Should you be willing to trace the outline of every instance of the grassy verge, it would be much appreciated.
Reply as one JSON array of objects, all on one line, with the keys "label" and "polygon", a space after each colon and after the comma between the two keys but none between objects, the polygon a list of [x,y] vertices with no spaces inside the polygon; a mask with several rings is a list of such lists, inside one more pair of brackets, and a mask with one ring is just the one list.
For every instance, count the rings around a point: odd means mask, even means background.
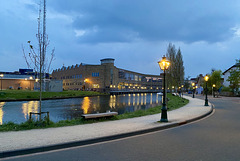
[{"label": "grassy verge", "polygon": [[[163,106],[155,106],[157,107],[150,108],[146,110],[140,110],[133,112],[125,113],[121,115],[116,116],[115,119],[123,119],[137,117],[148,115],[157,114],[157,113],[161,113],[161,107]],[[174,96],[170,94],[168,94],[167,97],[169,100],[167,104],[168,111],[170,111],[181,107],[189,103],[189,100],[183,98],[177,97],[179,96]]]},{"label": "grassy verge", "polygon": [[[45,118],[41,122],[37,121],[28,121],[24,123],[18,124],[17,124],[11,122],[5,123],[2,125],[0,125],[0,132],[3,131],[17,131],[22,130],[37,129],[42,128],[59,127],[77,125],[91,123],[105,121],[110,119],[87,120],[83,120],[85,119],[81,118],[70,120],[63,120],[55,123]],[[156,114],[161,112],[161,106],[157,106],[157,107],[150,108],[146,110],[139,110],[134,112],[122,114],[122,115],[115,116],[109,120],[117,120],[129,118],[138,117],[147,115]],[[185,105],[189,102],[189,100],[168,94],[168,99],[169,99],[167,108],[168,107],[169,109],[167,110],[173,110],[181,107]]]},{"label": "grassy verge", "polygon": [[[3,90],[5,91],[0,91],[0,101],[8,101],[25,100],[30,100],[39,99],[40,94],[38,91],[22,90]],[[76,97],[93,96],[99,95],[103,95],[102,93],[90,91],[64,91],[62,92],[43,92],[42,94],[42,98],[45,99],[52,99],[63,98]]]}]

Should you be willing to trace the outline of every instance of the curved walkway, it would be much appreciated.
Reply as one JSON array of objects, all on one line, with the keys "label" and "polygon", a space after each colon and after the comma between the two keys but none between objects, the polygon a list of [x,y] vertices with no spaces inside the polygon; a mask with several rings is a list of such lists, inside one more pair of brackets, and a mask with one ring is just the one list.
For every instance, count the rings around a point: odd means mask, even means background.
[{"label": "curved walkway", "polygon": [[58,128],[38,129],[24,131],[10,132],[0,132],[0,158],[31,153],[63,148],[84,145],[98,142],[120,138],[144,133],[168,128],[172,127],[179,126],[186,123],[191,122],[204,117],[210,114],[213,109],[211,104],[209,103],[210,106],[204,106],[204,101],[196,98],[192,98],[187,96],[183,96],[188,99],[190,103],[183,107],[173,111],[168,112],[168,123],[159,123],[160,118],[160,114],[151,115],[140,117],[128,119],[102,122],[91,124],[62,127]]}]

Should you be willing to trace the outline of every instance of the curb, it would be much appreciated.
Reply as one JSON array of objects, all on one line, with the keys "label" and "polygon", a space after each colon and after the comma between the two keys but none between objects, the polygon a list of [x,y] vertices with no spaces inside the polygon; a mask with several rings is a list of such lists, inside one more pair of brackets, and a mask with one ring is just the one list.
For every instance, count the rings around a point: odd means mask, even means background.
[{"label": "curb", "polygon": [[25,155],[35,153],[44,152],[48,151],[61,149],[87,145],[97,143],[119,139],[127,137],[139,135],[152,132],[158,131],[175,127],[180,126],[196,121],[205,117],[209,115],[213,112],[214,107],[215,106],[211,105],[211,110],[204,114],[195,118],[174,123],[163,126],[151,128],[127,133],[119,134],[103,137],[85,140],[79,141],[70,142],[61,144],[57,144],[48,146],[44,146],[35,148],[33,148],[18,150],[2,152],[0,152],[0,158],[4,158],[22,155]]}]

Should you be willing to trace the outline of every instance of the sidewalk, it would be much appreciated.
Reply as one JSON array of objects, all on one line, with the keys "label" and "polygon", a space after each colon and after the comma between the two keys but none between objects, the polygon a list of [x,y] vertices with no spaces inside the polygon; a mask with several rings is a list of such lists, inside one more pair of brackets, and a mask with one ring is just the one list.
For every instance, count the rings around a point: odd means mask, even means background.
[{"label": "sidewalk", "polygon": [[151,115],[135,118],[121,120],[101,122],[99,123],[72,126],[56,128],[40,129],[29,130],[25,131],[11,132],[0,132],[0,158],[8,156],[44,151],[61,148],[88,144],[100,141],[115,139],[142,133],[173,127],[181,125],[201,118],[211,113],[213,108],[209,102],[209,106],[204,106],[204,100],[203,100],[186,96],[183,97],[189,99],[189,104],[179,109],[172,111],[168,112],[168,123],[159,123],[160,118],[160,114]]}]

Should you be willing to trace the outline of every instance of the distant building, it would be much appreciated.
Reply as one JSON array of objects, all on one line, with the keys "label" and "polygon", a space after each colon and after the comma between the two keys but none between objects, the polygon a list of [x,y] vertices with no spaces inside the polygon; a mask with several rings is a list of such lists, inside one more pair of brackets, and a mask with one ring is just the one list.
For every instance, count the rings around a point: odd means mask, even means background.
[{"label": "distant building", "polygon": [[[4,90],[7,89],[22,89],[35,90],[39,90],[38,84],[39,78],[38,80],[39,75],[31,69],[19,69],[19,71],[11,72],[0,72],[0,89]],[[45,74],[45,77],[43,85],[43,91],[49,91],[58,92],[62,91],[62,81],[55,81],[57,80],[52,81],[49,79],[45,79],[48,78],[49,78],[49,74]]]},{"label": "distant building", "polygon": [[57,69],[53,71],[52,75],[52,79],[57,80],[63,80],[63,88],[66,90],[92,90],[104,92],[117,91],[130,90],[134,91],[141,90],[158,90],[162,89],[162,76],[158,75],[153,75],[143,74],[123,69],[118,68],[114,66],[114,59],[110,58],[102,59],[100,65],[96,65],[84,64],[83,63],[66,67],[63,66],[61,69]]},{"label": "distant building", "polygon": [[34,81],[35,75],[32,69],[19,69],[19,71],[11,72],[0,72],[1,89],[33,89],[34,85]]},{"label": "distant building", "polygon": [[[58,80],[44,79],[42,85],[42,91],[55,92],[62,92],[63,90],[63,82],[62,80]],[[39,81],[36,81],[34,84],[34,89],[35,91],[39,91],[40,90],[40,86]]]},{"label": "distant building", "polygon": [[230,75],[230,71],[233,70],[238,69],[236,68],[240,67],[240,63],[238,63],[234,65],[230,67],[230,68],[223,72],[224,78],[223,86],[224,85],[226,87],[228,87],[230,84],[229,80],[228,82],[227,80]]}]

